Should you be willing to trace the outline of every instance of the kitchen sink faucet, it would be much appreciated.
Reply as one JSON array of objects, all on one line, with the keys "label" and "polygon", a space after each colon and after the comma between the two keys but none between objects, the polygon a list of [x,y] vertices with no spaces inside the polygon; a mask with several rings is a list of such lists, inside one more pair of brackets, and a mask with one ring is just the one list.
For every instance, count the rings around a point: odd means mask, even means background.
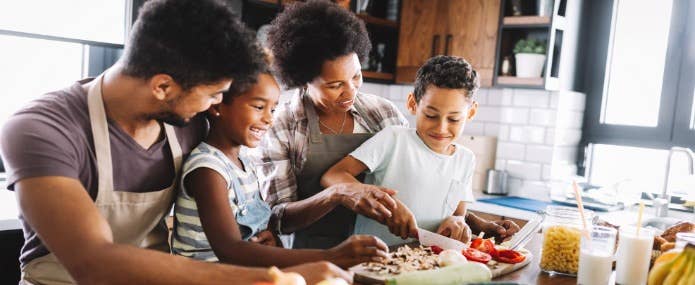
[{"label": "kitchen sink faucet", "polygon": [[668,214],[668,206],[670,202],[670,198],[668,194],[668,190],[670,179],[670,174],[672,157],[675,152],[682,152],[686,154],[689,162],[688,166],[689,170],[689,175],[695,175],[694,167],[695,155],[689,148],[677,147],[672,147],[669,152],[666,168],[666,175],[662,192],[660,196],[653,199],[653,206],[655,210],[655,215],[659,217],[666,217]]}]

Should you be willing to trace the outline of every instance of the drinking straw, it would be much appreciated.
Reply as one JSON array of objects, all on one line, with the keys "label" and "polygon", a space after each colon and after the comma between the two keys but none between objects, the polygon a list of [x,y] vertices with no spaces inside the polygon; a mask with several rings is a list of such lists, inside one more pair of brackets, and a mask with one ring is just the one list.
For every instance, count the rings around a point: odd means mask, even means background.
[{"label": "drinking straw", "polygon": [[585,235],[586,235],[589,239],[590,237],[584,213],[584,209],[582,201],[582,196],[581,196],[579,188],[576,181],[573,181],[572,184],[575,195],[575,197],[577,201],[578,210],[579,210],[583,226],[583,231]]},{"label": "drinking straw", "polygon": [[637,224],[636,231],[636,236],[639,237],[640,227],[641,229],[641,224],[644,208],[644,202],[642,201],[640,201],[639,207]]}]

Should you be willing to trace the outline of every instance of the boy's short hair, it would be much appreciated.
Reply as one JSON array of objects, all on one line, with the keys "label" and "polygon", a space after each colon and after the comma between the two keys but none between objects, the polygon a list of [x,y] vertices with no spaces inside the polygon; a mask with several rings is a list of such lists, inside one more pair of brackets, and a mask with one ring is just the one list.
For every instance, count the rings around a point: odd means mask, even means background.
[{"label": "boy's short hair", "polygon": [[256,47],[254,34],[242,24],[230,6],[220,0],[149,0],[141,8],[126,45],[122,60],[125,75],[148,79],[157,74],[168,74],[185,90],[203,84],[212,84],[227,79],[233,79],[257,72],[262,56],[259,56],[260,50]]},{"label": "boy's short hair", "polygon": [[274,58],[274,67],[280,80],[289,88],[302,87],[320,75],[324,62],[354,53],[359,57],[360,61],[364,60],[371,49],[371,44],[364,23],[351,12],[329,1],[310,0],[306,2],[297,2],[290,5],[274,20],[269,31],[268,38],[269,47],[272,51]]},{"label": "boy's short hair", "polygon": [[471,64],[461,57],[440,55],[430,58],[417,72],[415,81],[414,96],[417,102],[419,102],[426,92],[426,89],[431,85],[441,88],[456,89],[462,89],[466,91],[465,97],[472,98],[479,87],[479,81],[477,73],[473,68]]}]

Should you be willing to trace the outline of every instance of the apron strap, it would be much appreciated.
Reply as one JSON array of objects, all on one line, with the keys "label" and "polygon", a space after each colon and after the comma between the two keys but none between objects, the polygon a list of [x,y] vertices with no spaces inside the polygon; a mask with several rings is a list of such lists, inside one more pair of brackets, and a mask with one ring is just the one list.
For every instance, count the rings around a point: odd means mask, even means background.
[{"label": "apron strap", "polygon": [[89,89],[88,94],[88,108],[91,124],[95,155],[97,164],[98,180],[98,185],[97,202],[103,202],[111,196],[110,193],[113,192],[113,179],[111,151],[108,125],[101,90],[103,79],[103,74],[95,79]]}]

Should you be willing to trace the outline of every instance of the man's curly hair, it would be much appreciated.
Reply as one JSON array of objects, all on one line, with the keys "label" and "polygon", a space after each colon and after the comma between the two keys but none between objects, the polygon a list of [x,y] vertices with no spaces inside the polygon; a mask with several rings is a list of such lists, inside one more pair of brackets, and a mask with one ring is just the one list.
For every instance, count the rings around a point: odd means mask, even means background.
[{"label": "man's curly hair", "polygon": [[428,86],[433,85],[439,88],[458,89],[466,90],[465,96],[471,99],[479,88],[479,81],[477,73],[473,68],[471,64],[461,57],[440,55],[430,58],[417,72],[415,82],[414,96],[418,103],[424,95]]},{"label": "man's curly hair", "polygon": [[371,44],[364,23],[352,13],[341,7],[328,1],[311,0],[303,3],[299,2],[291,5],[274,20],[269,31],[269,46],[274,58],[274,67],[280,80],[289,88],[302,87],[320,75],[323,63],[355,52],[362,62],[371,50]]},{"label": "man's curly hair", "polygon": [[240,22],[230,6],[219,0],[151,0],[145,2],[132,29],[122,60],[125,74],[140,78],[149,78],[157,74],[168,74],[185,90],[198,85],[216,83],[222,80],[238,78],[257,73],[263,57],[262,52],[255,42],[255,35]]}]

